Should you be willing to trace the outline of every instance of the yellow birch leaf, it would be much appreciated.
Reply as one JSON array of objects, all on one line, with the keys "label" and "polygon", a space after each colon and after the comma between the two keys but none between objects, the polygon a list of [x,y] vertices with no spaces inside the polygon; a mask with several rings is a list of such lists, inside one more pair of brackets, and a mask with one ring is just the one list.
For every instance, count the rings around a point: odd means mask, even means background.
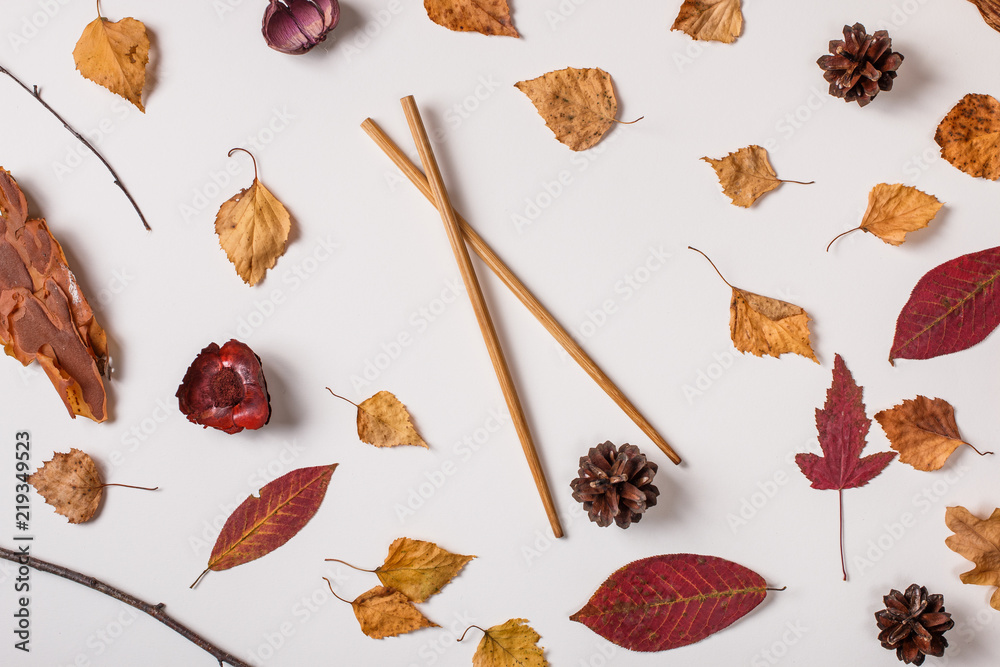
[{"label": "yellow birch leaf", "polygon": [[732,43],[741,35],[743,24],[743,18],[741,8],[741,0],[685,0],[671,29],[682,31],[697,40]]},{"label": "yellow birch leaf", "polygon": [[215,228],[222,248],[242,279],[252,287],[263,279],[267,270],[273,267],[277,260],[284,252],[291,225],[289,213],[281,203],[258,179],[254,160],[255,173],[254,180],[250,188],[242,190],[221,206],[216,218]]},{"label": "yellow birch leaf", "polygon": [[967,94],[942,120],[935,133],[935,141],[941,148],[942,157],[962,171],[972,176],[995,180],[1000,179],[1000,101],[990,95],[980,94]]},{"label": "yellow birch leaf", "polygon": [[402,537],[395,540],[390,546],[384,564],[375,570],[379,579],[385,586],[398,590],[413,602],[423,602],[449,583],[475,556],[454,554],[443,549],[431,542]]},{"label": "yellow birch leaf", "polygon": [[53,506],[56,512],[67,517],[70,523],[76,524],[85,522],[91,519],[99,507],[104,486],[95,463],[87,453],[72,447],[69,453],[55,453],[53,457],[29,477],[28,481],[45,500],[45,502]]},{"label": "yellow birch leaf", "polygon": [[391,447],[406,445],[429,447],[417,432],[405,407],[391,392],[381,391],[358,405],[357,426],[359,437],[363,442],[379,447]]},{"label": "yellow birch leaf", "polygon": [[954,408],[945,400],[938,398],[931,399],[919,395],[914,399],[906,400],[891,409],[878,412],[875,417],[885,432],[890,442],[890,446],[900,454],[899,460],[912,466],[917,470],[928,471],[940,469],[952,453],[962,445],[966,445],[978,452],[973,446],[961,439],[954,413]]},{"label": "yellow birch leaf", "polygon": [[780,185],[787,182],[802,184],[810,184],[797,181],[789,181],[777,178],[776,173],[770,163],[766,149],[755,144],[729,154],[720,160],[706,157],[701,158],[710,164],[716,172],[724,192],[732,201],[734,205],[748,208],[761,196],[775,189]]},{"label": "yellow birch leaf", "polygon": [[[995,509],[992,515],[986,520],[981,520],[963,507],[947,507],[945,519],[947,527],[956,534],[945,538],[946,545],[951,549],[975,564],[976,568],[960,575],[961,581],[966,584],[990,586],[1000,586],[1000,509]],[[993,592],[990,603],[994,609],[1000,610],[1000,587]]]},{"label": "yellow birch leaf", "polygon": [[406,596],[399,592],[382,586],[378,586],[358,596],[351,604],[364,635],[377,639],[402,635],[425,627],[440,627],[425,617]]},{"label": "yellow birch leaf", "polygon": [[859,229],[877,236],[887,244],[899,246],[906,240],[905,235],[909,232],[926,227],[943,205],[937,198],[910,186],[882,183],[875,186],[869,194],[869,201],[860,226],[839,235],[832,240],[827,248],[840,237]]},{"label": "yellow birch leaf", "polygon": [[511,619],[500,625],[494,626],[485,631],[473,657],[473,667],[548,667],[548,663],[544,657],[543,647],[537,646],[541,636],[529,626],[526,619]]},{"label": "yellow birch leaf", "polygon": [[507,0],[424,0],[424,6],[429,18],[436,23],[453,31],[477,32],[489,36],[509,36],[517,38],[519,34],[513,25]]},{"label": "yellow birch leaf", "polygon": [[616,121],[617,103],[610,74],[598,68],[575,69],[571,67],[550,72],[531,80],[520,81],[514,86],[529,97],[546,124],[559,141],[576,151],[586,150],[596,144]]},{"label": "yellow birch leaf", "polygon": [[115,23],[100,16],[86,26],[73,51],[76,67],[84,77],[93,81],[131,102],[141,111],[145,111],[141,98],[145,80],[145,70],[148,60],[150,43],[143,23],[133,18],[125,18]]}]

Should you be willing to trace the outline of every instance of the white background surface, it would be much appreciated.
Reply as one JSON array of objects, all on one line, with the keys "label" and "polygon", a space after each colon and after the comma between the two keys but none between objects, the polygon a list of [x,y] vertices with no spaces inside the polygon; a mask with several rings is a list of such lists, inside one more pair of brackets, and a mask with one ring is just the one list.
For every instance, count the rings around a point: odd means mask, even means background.
[{"label": "white background surface", "polygon": [[[70,51],[95,12],[91,2],[6,0],[1,11],[0,58],[80,129],[101,134],[96,142],[127,183],[155,230],[147,235],[102,166],[12,81],[1,79],[0,161],[24,188],[32,213],[46,218],[109,334],[115,361],[108,424],[71,420],[43,373],[6,360],[0,378],[4,450],[0,544],[13,537],[13,433],[31,429],[33,466],[75,446],[92,453],[109,481],[162,487],[154,493],[111,488],[95,521],[73,527],[32,494],[34,554],[76,568],[152,602],[255,665],[468,665],[480,635],[456,645],[453,631],[527,617],[556,667],[678,665],[891,665],[897,660],[878,645],[873,615],[887,590],[917,582],[943,594],[956,622],[947,659],[926,664],[995,665],[1000,657],[988,588],[961,585],[957,576],[972,565],[945,547],[944,508],[960,504],[985,517],[999,504],[996,460],[960,450],[941,472],[923,473],[896,462],[865,488],[844,493],[850,582],[841,582],[837,540],[837,495],[812,490],[792,461],[794,452],[817,449],[813,409],[822,404],[838,351],[864,389],[868,415],[921,393],[951,401],[964,437],[982,449],[997,449],[997,336],[965,352],[928,361],[886,363],[896,316],[920,275],[945,260],[997,244],[998,186],[963,174],[936,156],[934,127],[966,92],[1000,94],[1000,38],[965,0],[746,1],[744,34],[735,45],[702,44],[670,29],[679,1],[541,0],[512,2],[520,40],[450,32],[428,21],[420,3],[349,0],[332,38],[307,56],[291,57],[267,49],[258,31],[264,0],[168,3],[104,2],[105,17],[140,17],[154,37],[145,115],[75,72]],[[432,133],[455,204],[675,446],[686,462],[673,467],[492,276],[481,273],[568,535],[554,542],[509,420],[475,452],[461,442],[482,435],[504,403],[467,300],[437,301],[459,275],[438,217],[357,126],[370,115],[415,157],[397,99],[414,93]],[[613,570],[637,558],[679,551],[731,558],[787,588],[726,631],[690,647],[659,654],[628,653],[568,619]],[[31,575],[31,656],[12,650],[13,569],[0,567],[0,663],[22,665],[210,665],[213,659],[158,623],[88,589],[41,573]],[[373,568],[402,534],[479,556],[458,579],[421,607],[441,628],[377,642],[362,636],[349,606],[330,598],[321,576],[335,576],[339,594],[352,599],[378,582],[323,560],[332,556]],[[190,584],[204,567],[217,529],[234,505],[267,481],[294,468],[339,462],[320,512],[289,544],[259,560]],[[274,413],[267,428],[233,436],[192,426],[176,409],[175,389],[197,351],[238,334],[262,357]],[[243,285],[220,249],[212,227],[217,208],[253,177],[247,157],[225,158],[234,145],[255,151],[263,180],[292,212],[295,232],[284,257],[255,289]],[[556,141],[514,82],[565,67],[602,67],[614,77],[622,120],[646,119],[614,130],[592,151],[576,155]],[[628,531],[592,525],[569,495],[579,456],[605,439],[637,444],[659,465],[660,503]],[[688,244],[708,252],[733,285],[799,304],[810,313],[819,366],[799,357],[757,359],[734,352],[728,333],[729,290]],[[888,29],[904,59],[895,88],[864,109],[829,97],[815,58],[853,21]],[[859,223],[871,187],[880,182],[913,184],[947,203],[934,222],[897,249],[857,232],[823,253],[830,237]],[[325,385],[357,401],[386,388],[406,402],[431,449],[378,451],[356,440],[354,408],[327,395]],[[702,155],[718,157],[752,143],[768,146],[779,177],[817,181],[813,186],[784,185],[748,211],[729,204]],[[866,454],[889,448],[880,427],[873,423]],[[381,355],[403,333],[412,340],[389,364]],[[532,201],[545,207],[530,225],[515,225]],[[670,255],[658,271],[642,272],[653,251]],[[212,180],[231,163],[239,174],[220,189]],[[554,199],[543,195],[561,173],[568,183]],[[638,290],[626,288],[626,276],[647,279]]]}]

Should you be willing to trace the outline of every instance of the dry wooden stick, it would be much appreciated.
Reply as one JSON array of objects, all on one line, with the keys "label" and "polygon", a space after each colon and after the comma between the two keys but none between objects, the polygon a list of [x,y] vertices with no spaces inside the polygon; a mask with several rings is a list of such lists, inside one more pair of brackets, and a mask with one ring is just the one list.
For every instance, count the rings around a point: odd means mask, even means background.
[{"label": "dry wooden stick", "polygon": [[412,95],[400,100],[435,198],[436,205],[444,223],[453,251],[485,341],[510,414],[554,534],[558,538],[564,535],[551,495],[520,401],[474,269],[456,215],[452,206],[417,106]]},{"label": "dry wooden stick", "polygon": [[[614,383],[506,265],[493,250],[461,215],[457,218],[467,242],[484,262],[524,305],[567,352],[663,452],[674,464],[680,464],[681,458],[675,451]],[[361,126],[364,130],[431,203],[436,203],[426,177],[371,118],[364,120]]]}]

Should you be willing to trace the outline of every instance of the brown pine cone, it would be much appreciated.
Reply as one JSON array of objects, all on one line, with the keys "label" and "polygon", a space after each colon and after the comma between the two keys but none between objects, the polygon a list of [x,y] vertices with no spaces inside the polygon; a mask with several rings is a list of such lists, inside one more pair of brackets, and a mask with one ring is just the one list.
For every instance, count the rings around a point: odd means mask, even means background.
[{"label": "brown pine cone", "polygon": [[876,612],[875,617],[881,631],[878,637],[884,648],[896,651],[898,659],[906,664],[921,665],[927,655],[942,657],[948,642],[943,633],[955,626],[950,614],[945,611],[942,594],[929,595],[926,588],[912,583],[903,594],[894,589],[883,598],[886,609]]},{"label": "brown pine cone", "polygon": [[617,451],[612,442],[608,441],[589,450],[589,455],[580,458],[579,477],[572,482],[573,498],[583,503],[590,519],[603,527],[609,526],[613,520],[620,528],[627,528],[634,522],[638,522],[646,509],[656,504],[659,491],[651,482],[658,468],[656,464],[648,461],[635,445],[623,444]]},{"label": "brown pine cone", "polygon": [[830,84],[829,92],[832,96],[843,98],[847,102],[857,101],[860,106],[866,106],[881,91],[891,91],[896,72],[903,60],[903,55],[891,51],[891,40],[886,30],[880,30],[869,36],[862,24],[856,23],[852,26],[844,26],[844,40],[834,40],[830,42],[829,49],[832,55],[824,55],[816,62],[825,72],[824,77]]}]

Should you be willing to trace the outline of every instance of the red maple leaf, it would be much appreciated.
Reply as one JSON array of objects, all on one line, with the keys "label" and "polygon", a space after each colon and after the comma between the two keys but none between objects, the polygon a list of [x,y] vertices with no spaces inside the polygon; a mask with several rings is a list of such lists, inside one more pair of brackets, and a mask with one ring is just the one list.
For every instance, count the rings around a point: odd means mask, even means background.
[{"label": "red maple leaf", "polygon": [[896,452],[882,452],[860,458],[872,420],[867,418],[862,398],[863,388],[857,385],[841,356],[837,353],[835,360],[832,385],[828,391],[825,405],[822,409],[816,408],[816,421],[823,457],[810,453],[798,453],[795,459],[802,472],[812,483],[812,488],[823,490],[838,490],[840,498],[840,538],[842,567],[845,581],[847,577],[843,541],[843,490],[863,486],[882,472],[895,456]]}]

